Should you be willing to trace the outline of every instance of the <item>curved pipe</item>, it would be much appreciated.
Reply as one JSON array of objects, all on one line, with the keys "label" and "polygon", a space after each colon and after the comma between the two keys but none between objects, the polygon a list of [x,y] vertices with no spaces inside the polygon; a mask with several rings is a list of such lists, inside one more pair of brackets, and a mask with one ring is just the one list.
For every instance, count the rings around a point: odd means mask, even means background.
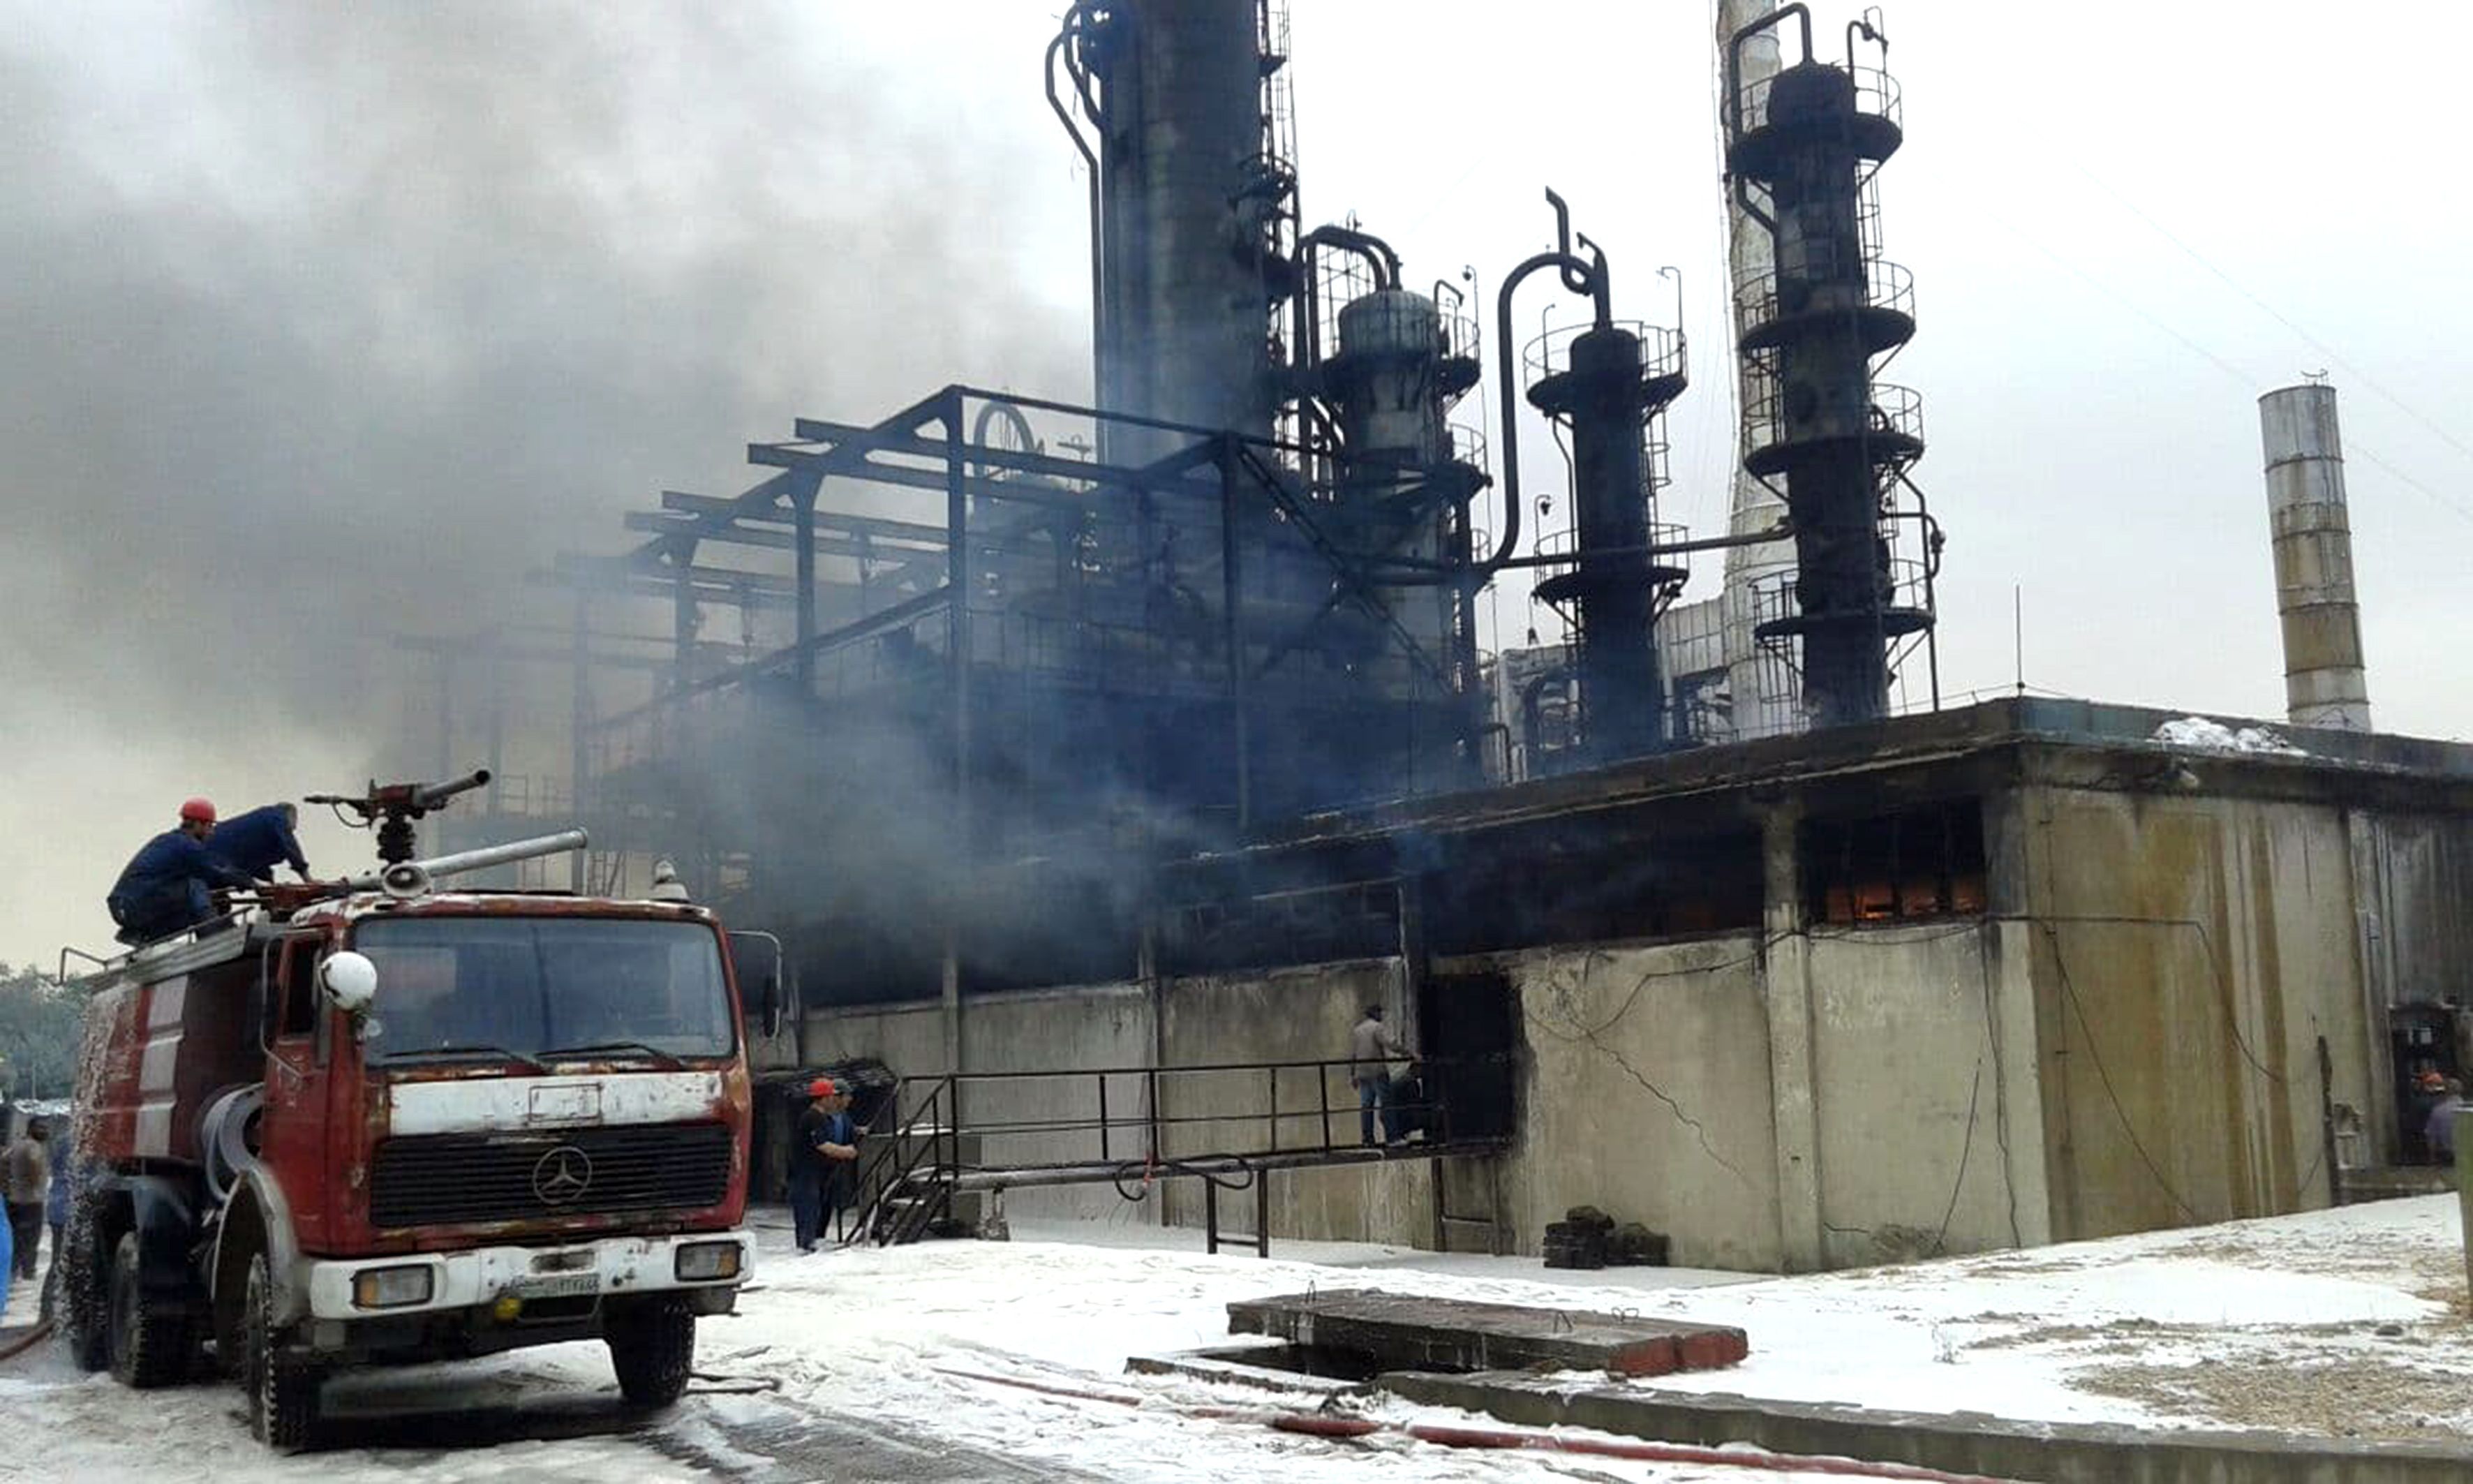
[{"label": "curved pipe", "polygon": [[1401,261],[1396,251],[1382,239],[1360,230],[1326,224],[1305,234],[1300,243],[1301,249],[1328,245],[1353,251],[1373,265],[1378,289],[1396,289],[1400,284]]},{"label": "curved pipe", "polygon": [[1526,276],[1549,267],[1560,270],[1565,284],[1592,296],[1598,327],[1611,324],[1610,286],[1602,262],[1593,264],[1567,251],[1541,252],[1523,262],[1507,276],[1498,294],[1498,371],[1502,413],[1503,470],[1505,516],[1503,532],[1496,550],[1473,570],[1489,578],[1512,557],[1520,535],[1522,498],[1520,490],[1518,377],[1514,352],[1512,310],[1515,293]]},{"label": "curved pipe", "polygon": [[1726,59],[1726,95],[1721,108],[1729,134],[1741,132],[1741,58],[1744,44],[1755,36],[1777,27],[1789,16],[1797,19],[1800,36],[1802,60],[1808,61],[1813,60],[1813,24],[1809,7],[1801,0],[1795,0],[1738,30],[1730,39]]},{"label": "curved pipe", "polygon": [[1085,161],[1089,171],[1088,204],[1090,238],[1092,351],[1094,362],[1094,401],[1104,400],[1105,390],[1095,385],[1095,367],[1107,342],[1103,275],[1102,206],[1100,160],[1060,96],[1056,77],[1058,61],[1063,59],[1077,94],[1095,126],[1103,127],[1101,110],[1089,86],[1087,75],[1075,58],[1066,55],[1068,45],[1076,42],[1085,23],[1087,7],[1077,3],[1065,15],[1061,31],[1047,48],[1044,60],[1045,90],[1048,103]]},{"label": "curved pipe", "polygon": [[1326,246],[1354,253],[1369,264],[1378,289],[1397,289],[1402,267],[1398,254],[1385,241],[1367,232],[1327,224],[1306,233],[1298,241],[1297,282],[1294,295],[1300,342],[1295,350],[1298,368],[1309,370],[1319,366],[1323,356],[1319,339],[1319,275],[1315,266],[1320,249]]},{"label": "curved pipe", "polygon": [[[1807,5],[1797,0],[1739,29],[1729,40],[1725,58],[1725,94],[1721,104],[1721,120],[1730,142],[1742,132],[1741,103],[1741,53],[1746,42],[1759,34],[1776,28],[1789,16],[1797,19],[1804,61],[1813,60],[1812,18]],[[1751,202],[1748,182],[1739,176],[1731,178],[1735,200],[1743,211],[1773,234],[1777,227],[1773,217]]]},{"label": "curved pipe", "polygon": [[1012,403],[998,400],[982,402],[973,420],[972,439],[974,443],[984,446],[987,443],[990,425],[999,418],[1007,421],[1020,440],[1020,447],[1026,451],[1037,451],[1039,443],[1024,413]]}]

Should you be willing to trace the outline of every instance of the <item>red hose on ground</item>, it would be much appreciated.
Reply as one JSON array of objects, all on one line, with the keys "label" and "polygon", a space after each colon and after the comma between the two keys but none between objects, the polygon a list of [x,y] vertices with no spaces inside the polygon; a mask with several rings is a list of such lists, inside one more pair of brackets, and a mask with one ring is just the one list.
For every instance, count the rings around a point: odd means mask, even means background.
[{"label": "red hose on ground", "polygon": [[[1661,1443],[1584,1438],[1529,1430],[1469,1427],[1417,1423],[1394,1424],[1355,1416],[1221,1407],[1173,1406],[1178,1414],[1213,1420],[1256,1422],[1286,1433],[1349,1440],[1390,1431],[1431,1445],[1457,1448],[1536,1450],[1654,1462],[1687,1463],[1909,1481],[1920,1484],[2005,1484],[1989,1476],[1950,1472],[1915,1465]],[[1137,1395],[1093,1390],[938,1367],[939,1374],[1017,1388],[1053,1397],[1138,1407],[1149,1400]]]},{"label": "red hose on ground", "polygon": [[34,1327],[30,1332],[0,1349],[0,1360],[10,1359],[31,1348],[53,1332],[53,1321],[45,1320]]}]

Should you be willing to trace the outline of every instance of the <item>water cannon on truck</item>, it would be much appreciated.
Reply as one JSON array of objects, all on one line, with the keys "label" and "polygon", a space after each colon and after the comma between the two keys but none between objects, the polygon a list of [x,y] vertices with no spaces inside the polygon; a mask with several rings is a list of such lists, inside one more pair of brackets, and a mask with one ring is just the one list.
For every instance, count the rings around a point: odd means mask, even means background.
[{"label": "water cannon on truck", "polygon": [[753,1097],[731,939],[712,913],[696,905],[544,892],[453,889],[452,877],[586,846],[580,828],[423,860],[416,854],[414,822],[488,780],[481,771],[445,783],[374,783],[359,797],[316,796],[376,828],[380,868],[338,881],[266,888],[226,920],[99,963],[81,1053],[77,1143],[83,1164],[60,1260],[68,1343],[77,1363],[140,1388],[180,1383],[212,1363],[243,1383],[252,1432],[280,1449],[303,1446],[317,1426],[322,1382],[338,1369],[467,1357],[562,1340],[602,1339],[628,1401],[667,1405],[688,1378],[699,1316],[729,1312],[751,1269],[753,1240],[743,1229]]}]

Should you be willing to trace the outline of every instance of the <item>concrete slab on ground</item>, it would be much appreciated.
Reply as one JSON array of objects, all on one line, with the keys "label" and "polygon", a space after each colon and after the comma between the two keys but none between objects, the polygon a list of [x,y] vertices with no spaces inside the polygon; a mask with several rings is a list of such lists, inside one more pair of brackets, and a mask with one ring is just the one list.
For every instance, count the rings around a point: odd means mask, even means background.
[{"label": "concrete slab on ground", "polygon": [[1456,1407],[1525,1426],[1587,1428],[1621,1435],[1708,1447],[1741,1444],[1784,1454],[1840,1457],[2039,1484],[2459,1484],[2473,1476],[2473,1445],[2309,1438],[2268,1432],[2162,1429],[2144,1425],[2020,1422],[1975,1413],[1923,1413],[1605,1385],[1511,1373],[1449,1376],[1404,1372],[1377,1376],[1376,1388],[1415,1403]]},{"label": "concrete slab on ground", "polygon": [[1416,1296],[1367,1289],[1295,1294],[1229,1304],[1230,1332],[1272,1335],[1299,1345],[1368,1355],[1380,1368],[1460,1372],[1543,1367],[1557,1370],[1592,1370],[1635,1376],[1722,1369],[1748,1355],[1748,1341],[1742,1329],[1625,1315]]}]

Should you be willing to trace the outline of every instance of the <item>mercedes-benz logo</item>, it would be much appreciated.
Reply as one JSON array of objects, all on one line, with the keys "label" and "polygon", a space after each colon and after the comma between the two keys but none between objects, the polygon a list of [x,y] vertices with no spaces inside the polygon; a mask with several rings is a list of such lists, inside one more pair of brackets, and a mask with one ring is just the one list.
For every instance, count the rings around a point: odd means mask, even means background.
[{"label": "mercedes-benz logo", "polygon": [[593,1171],[590,1160],[583,1150],[571,1144],[563,1144],[548,1151],[535,1163],[531,1178],[532,1189],[538,1199],[547,1206],[563,1206],[580,1198],[590,1185]]}]

